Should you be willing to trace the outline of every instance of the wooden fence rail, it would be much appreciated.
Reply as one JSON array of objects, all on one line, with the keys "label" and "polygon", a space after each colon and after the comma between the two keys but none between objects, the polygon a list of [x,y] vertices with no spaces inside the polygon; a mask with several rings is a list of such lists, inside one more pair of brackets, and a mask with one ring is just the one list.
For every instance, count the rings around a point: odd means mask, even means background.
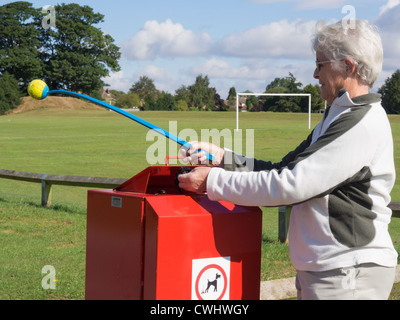
[{"label": "wooden fence rail", "polygon": [[[6,170],[0,169],[0,178],[24,181],[28,182],[41,183],[42,190],[41,199],[42,206],[50,207],[51,203],[51,199],[52,185],[57,185],[102,188],[113,188],[125,182],[128,179],[77,176],[57,175],[53,175]],[[278,224],[279,230],[278,237],[281,242],[287,242],[287,238],[288,232],[291,207],[287,206],[283,207],[279,207],[279,220]],[[400,218],[400,202],[391,202],[388,207],[392,209],[392,217]]]},{"label": "wooden fence rail", "polygon": [[93,188],[113,188],[125,182],[128,179],[114,178],[90,177],[80,176],[54,175],[42,174],[0,169],[0,178],[10,179],[36,183],[41,183],[42,198],[41,200],[42,206],[50,207],[51,203],[52,184],[53,185],[76,186]]}]

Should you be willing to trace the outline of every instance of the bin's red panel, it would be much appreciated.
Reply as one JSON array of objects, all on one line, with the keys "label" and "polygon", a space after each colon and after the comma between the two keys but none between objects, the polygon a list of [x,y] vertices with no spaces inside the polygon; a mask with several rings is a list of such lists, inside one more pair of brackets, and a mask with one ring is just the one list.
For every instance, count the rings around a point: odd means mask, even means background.
[{"label": "bin's red panel", "polygon": [[[260,287],[261,231],[261,210],[257,208],[235,206],[231,203],[210,201],[206,196],[160,196],[146,198],[145,252],[144,289],[144,299],[208,299],[209,295],[198,288],[198,294],[194,296],[197,275],[196,270],[192,270],[193,260],[201,259],[213,261],[213,258],[224,257],[230,257],[230,277],[227,288],[228,292],[224,296],[230,299],[259,299]],[[213,298],[221,298],[222,280],[220,277],[218,291]]]},{"label": "bin's red panel", "polygon": [[88,193],[87,226],[86,269],[86,299],[142,299],[142,279],[143,234],[142,225],[144,199],[139,194],[133,197],[127,194],[106,190],[90,191]]}]

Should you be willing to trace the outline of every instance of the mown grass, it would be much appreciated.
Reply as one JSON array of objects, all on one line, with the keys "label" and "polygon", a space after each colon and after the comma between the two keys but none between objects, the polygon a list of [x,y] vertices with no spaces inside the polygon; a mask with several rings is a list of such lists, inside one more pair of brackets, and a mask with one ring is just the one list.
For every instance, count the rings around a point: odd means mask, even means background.
[{"label": "mown grass", "polygon": [[[2,246],[0,253],[0,299],[83,299],[85,274],[86,208],[86,188],[53,186],[52,207],[48,209],[40,207],[40,185],[16,181],[0,179],[0,242]],[[147,129],[114,113],[101,110],[71,110],[42,109],[21,114],[0,117],[0,168],[14,170],[43,173],[128,178],[147,167],[146,151],[156,140],[146,141]],[[240,127],[243,131],[243,144],[246,136],[245,129],[254,129],[254,153],[256,157],[277,161],[310,133],[307,114],[241,113],[240,118]],[[296,274],[288,259],[288,245],[278,242],[278,208],[264,209],[262,256],[262,280],[291,277]],[[177,134],[188,128],[194,129],[200,139],[202,128],[222,130],[229,127],[233,131],[236,126],[235,113],[187,112],[142,112],[139,116],[169,131],[169,121],[177,121]],[[56,290],[44,290],[40,284],[44,276],[41,272],[44,265],[53,265],[56,270]],[[399,173],[400,116],[390,116],[395,141],[396,167]],[[390,226],[390,231],[397,250],[400,251],[400,219],[394,219]],[[400,201],[399,183],[397,182],[392,194],[394,201]],[[175,144],[167,144],[171,149],[170,154],[177,154],[178,148]],[[312,127],[318,122],[322,115],[313,115]],[[242,152],[247,151],[244,143]]]},{"label": "mown grass", "polygon": [[[71,205],[67,206],[57,205],[49,209],[42,208],[34,198],[24,197],[18,201],[16,197],[2,196],[0,200],[0,241],[2,245],[0,257],[1,264],[0,271],[0,299],[15,300],[74,299],[82,299],[84,296],[86,227],[84,210]],[[42,273],[42,268],[48,265],[53,266],[56,271],[55,280],[56,290],[42,288],[42,279],[48,273]]]}]

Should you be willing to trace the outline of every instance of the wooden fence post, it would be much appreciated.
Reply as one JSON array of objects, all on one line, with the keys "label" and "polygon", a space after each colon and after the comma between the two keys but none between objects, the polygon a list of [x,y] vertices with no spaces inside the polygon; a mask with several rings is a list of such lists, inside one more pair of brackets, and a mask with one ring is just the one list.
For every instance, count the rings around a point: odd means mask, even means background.
[{"label": "wooden fence post", "polygon": [[45,207],[50,207],[51,205],[51,201],[52,185],[48,183],[44,180],[42,180],[41,185],[41,205]]}]

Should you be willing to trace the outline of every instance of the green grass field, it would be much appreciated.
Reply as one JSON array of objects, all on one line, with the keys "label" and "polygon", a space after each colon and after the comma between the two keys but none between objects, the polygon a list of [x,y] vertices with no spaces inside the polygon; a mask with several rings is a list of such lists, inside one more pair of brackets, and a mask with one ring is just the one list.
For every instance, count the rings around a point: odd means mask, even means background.
[{"label": "green grass field", "polygon": [[[0,242],[2,246],[0,253],[0,299],[83,299],[85,282],[86,188],[53,186],[52,207],[47,209],[40,206],[40,185],[31,183],[0,179]],[[129,178],[147,167],[146,150],[158,140],[146,141],[147,129],[115,113],[104,110],[59,110],[46,108],[19,114],[0,117],[0,168],[38,173]],[[309,135],[308,114],[240,113],[240,127],[243,131],[243,142],[246,137],[246,129],[254,129],[254,157],[277,161]],[[230,129],[232,136],[236,125],[236,113],[196,112],[140,112],[139,116],[169,131],[169,121],[176,121],[178,133],[193,133],[194,128],[200,140],[202,129]],[[288,257],[288,246],[278,242],[278,208],[264,209],[262,259],[262,280],[291,277],[295,274]],[[44,265],[53,265],[56,270],[56,290],[44,290],[41,283],[44,276],[41,271]],[[396,169],[399,173],[400,133],[400,116],[390,116],[395,142]],[[393,219],[389,229],[396,247],[400,252],[400,219]],[[400,185],[398,179],[392,194],[393,201],[400,201]],[[167,154],[177,155],[178,146],[172,143]],[[321,118],[320,114],[312,115],[312,128]],[[189,140],[196,137],[180,137]],[[241,151],[246,152],[246,145]]]}]

